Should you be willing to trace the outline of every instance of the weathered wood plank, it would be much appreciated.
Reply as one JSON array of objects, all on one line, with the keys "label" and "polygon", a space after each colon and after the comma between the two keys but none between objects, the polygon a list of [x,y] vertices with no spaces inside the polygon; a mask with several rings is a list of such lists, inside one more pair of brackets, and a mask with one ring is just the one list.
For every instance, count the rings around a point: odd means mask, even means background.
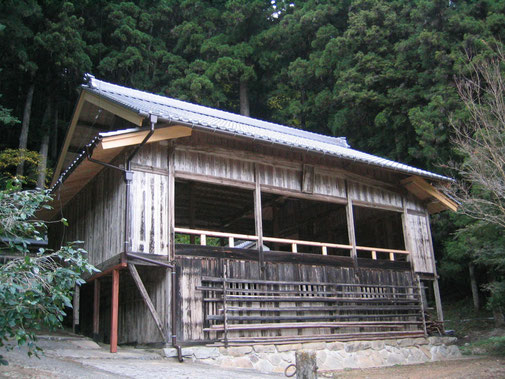
[{"label": "weathered wood plank", "polygon": [[128,267],[134,281],[143,299],[151,314],[162,337],[167,343],[169,342],[166,331],[162,323],[160,316],[155,307],[139,275],[135,265],[131,264]]}]

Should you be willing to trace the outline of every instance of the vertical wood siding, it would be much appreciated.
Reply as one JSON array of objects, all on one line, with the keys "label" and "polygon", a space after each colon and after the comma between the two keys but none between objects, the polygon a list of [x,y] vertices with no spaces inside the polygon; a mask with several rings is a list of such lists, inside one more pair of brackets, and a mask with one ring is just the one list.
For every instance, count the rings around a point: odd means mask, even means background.
[{"label": "vertical wood siding", "polygon": [[352,200],[360,202],[393,207],[400,209],[403,207],[402,197],[401,195],[388,190],[379,188],[374,186],[371,186],[353,181],[349,181],[348,186],[349,196]]},{"label": "vertical wood siding", "polygon": [[322,195],[340,198],[346,198],[345,180],[337,175],[333,175],[325,173],[318,173],[317,168],[316,168],[314,184],[314,194]]},{"label": "vertical wood siding", "polygon": [[176,172],[182,172],[199,175],[207,177],[221,178],[250,183],[254,182],[254,166],[252,162],[244,161],[232,158],[233,153],[226,157],[202,152],[190,151],[177,149],[175,155],[175,168]]},{"label": "vertical wood siding", "polygon": [[84,242],[83,248],[88,251],[88,257],[91,264],[98,264],[123,251],[124,233],[124,214],[125,188],[123,174],[119,171],[105,168],[75,196],[63,209],[62,216],[67,218],[69,224],[64,233],[65,241],[75,241],[79,240]]},{"label": "vertical wood siding", "polygon": [[167,244],[168,238],[168,176],[164,175],[135,171],[133,177],[131,188],[132,204],[132,250],[140,252],[164,255],[168,255],[168,248]]},{"label": "vertical wood siding", "polygon": [[260,176],[260,184],[265,186],[294,191],[301,192],[301,187],[302,173],[301,168],[297,169],[279,166],[261,164],[258,165]]},{"label": "vertical wood siding", "polygon": [[434,273],[433,264],[434,255],[433,252],[433,247],[431,243],[431,234],[429,220],[427,215],[414,214],[408,211],[407,216],[408,233],[410,241],[409,247],[410,246],[414,268],[415,272],[430,273]]}]

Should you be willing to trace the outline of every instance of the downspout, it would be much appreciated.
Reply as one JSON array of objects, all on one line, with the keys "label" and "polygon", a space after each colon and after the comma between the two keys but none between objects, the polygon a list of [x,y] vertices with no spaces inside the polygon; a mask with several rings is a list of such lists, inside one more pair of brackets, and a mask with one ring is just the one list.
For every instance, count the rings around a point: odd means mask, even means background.
[{"label": "downspout", "polygon": [[[125,238],[124,245],[126,256],[131,255],[132,240],[131,235],[131,211],[129,202],[131,191],[131,184],[133,177],[133,173],[131,170],[131,161],[142,147],[146,144],[154,132],[154,128],[157,121],[157,116],[151,115],[150,116],[151,127],[149,132],[144,139],[129,156],[126,163],[125,179],[126,185],[125,217]],[[176,296],[176,291],[175,284],[176,274],[175,265],[169,265],[172,267],[166,267],[171,270],[172,276],[172,288],[171,295],[172,299],[171,304],[172,330],[172,345],[177,351],[179,363],[183,361],[181,346],[177,344],[176,335],[176,326],[175,322],[176,316],[176,306],[175,302]]]}]

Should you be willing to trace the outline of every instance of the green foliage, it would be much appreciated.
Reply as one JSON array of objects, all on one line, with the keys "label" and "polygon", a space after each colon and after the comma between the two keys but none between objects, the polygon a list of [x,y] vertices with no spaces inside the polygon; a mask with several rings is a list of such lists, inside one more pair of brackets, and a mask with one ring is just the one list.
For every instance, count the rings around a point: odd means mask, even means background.
[{"label": "green foliage", "polygon": [[492,329],[494,325],[492,318],[492,314],[489,310],[483,309],[476,311],[473,306],[472,302],[466,299],[450,302],[444,302],[443,306],[444,310],[444,321],[446,330],[454,330],[457,337],[459,338],[463,338],[473,332],[480,333],[486,330]]},{"label": "green foliage", "polygon": [[[464,120],[469,117],[456,92],[454,77],[468,72],[465,49],[477,59],[490,54],[487,44],[505,40],[505,5],[503,1],[387,0],[298,1],[240,0],[209,1],[205,0],[98,0],[94,1],[52,0],[5,0],[0,3],[0,49],[3,53],[0,81],[1,100],[0,123],[14,125],[22,116],[27,90],[35,84],[28,149],[38,151],[42,133],[51,132],[49,168],[55,163],[64,133],[62,120],[69,121],[83,73],[89,71],[101,79],[235,112],[240,110],[240,93],[249,101],[252,116],[320,133],[347,137],[352,147],[428,169],[440,171],[439,163],[462,159],[451,148],[449,118]],[[0,158],[0,170],[9,178],[16,159],[14,151],[6,150]],[[466,255],[457,253],[454,247],[442,271],[455,273]],[[8,127],[1,149],[17,147],[19,128]],[[439,247],[452,231],[448,226],[446,234],[438,233],[435,242]],[[50,104],[54,105],[48,117],[43,117]],[[24,179],[30,181],[35,178],[29,172]]]},{"label": "green foliage", "polygon": [[[28,150],[16,149],[6,149],[1,151],[0,152],[0,188],[4,187],[5,183],[10,180],[15,178],[16,168],[23,161],[25,165],[24,176],[16,178],[30,187],[34,187],[37,181],[37,171],[40,160],[40,156],[38,152]],[[48,178],[52,170],[47,170],[47,176]]]},{"label": "green foliage", "polygon": [[[6,108],[1,105],[0,106],[0,123],[2,123],[6,125],[12,125],[20,123],[20,122],[16,117],[12,116],[12,109],[10,109]],[[0,94],[0,98],[2,97]]]},{"label": "green foliage", "polygon": [[490,355],[503,356],[505,355],[505,336],[492,336],[494,337],[485,338],[468,344],[460,348],[463,355],[467,355],[490,354]]},{"label": "green foliage", "polygon": [[51,200],[50,196],[45,192],[37,191],[22,191],[19,182],[7,182],[6,190],[0,190],[0,256],[6,255],[12,258],[0,266],[0,346],[10,349],[13,344],[28,346],[28,355],[37,354],[41,349],[37,346],[35,333],[43,327],[51,329],[61,328],[65,312],[65,307],[72,307],[71,301],[75,285],[79,285],[84,282],[80,277],[82,273],[95,271],[94,267],[89,265],[85,257],[86,252],[72,243],[62,247],[56,251],[41,248],[36,254],[28,250],[29,240],[42,240],[46,232],[46,223],[34,218],[36,210],[49,207],[43,204]]}]

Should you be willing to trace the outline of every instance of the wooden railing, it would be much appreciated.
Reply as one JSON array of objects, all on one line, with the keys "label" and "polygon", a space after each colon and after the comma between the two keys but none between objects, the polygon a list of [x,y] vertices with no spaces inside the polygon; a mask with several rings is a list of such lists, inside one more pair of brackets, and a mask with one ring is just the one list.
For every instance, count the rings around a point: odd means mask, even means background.
[{"label": "wooden railing", "polygon": [[[228,247],[235,247],[235,240],[258,241],[258,236],[252,235],[229,233],[205,230],[182,228],[176,227],[175,232],[180,234],[191,235],[195,235],[200,237],[200,245],[205,246],[207,245],[207,236],[228,239]],[[350,256],[353,249],[352,245],[310,241],[280,238],[263,236],[263,242],[268,242],[291,245],[291,250],[294,254],[298,252],[298,245],[302,246],[321,247],[321,255],[328,255],[328,249],[330,248],[348,250]],[[410,251],[404,250],[393,249],[359,246],[355,246],[356,251],[369,252],[372,259],[377,260],[377,253],[385,253],[389,255],[389,260],[394,261],[395,259],[395,254],[408,255]]]},{"label": "wooden railing", "polygon": [[226,344],[260,343],[265,344],[282,342],[287,343],[333,340],[348,341],[363,339],[368,340],[390,338],[424,337],[423,311],[420,288],[410,283],[394,285],[390,284],[381,285],[373,284],[281,281],[229,278],[224,274],[223,277],[201,277],[202,284],[195,289],[203,291],[204,315],[204,332],[208,333],[209,339],[217,339]]}]

